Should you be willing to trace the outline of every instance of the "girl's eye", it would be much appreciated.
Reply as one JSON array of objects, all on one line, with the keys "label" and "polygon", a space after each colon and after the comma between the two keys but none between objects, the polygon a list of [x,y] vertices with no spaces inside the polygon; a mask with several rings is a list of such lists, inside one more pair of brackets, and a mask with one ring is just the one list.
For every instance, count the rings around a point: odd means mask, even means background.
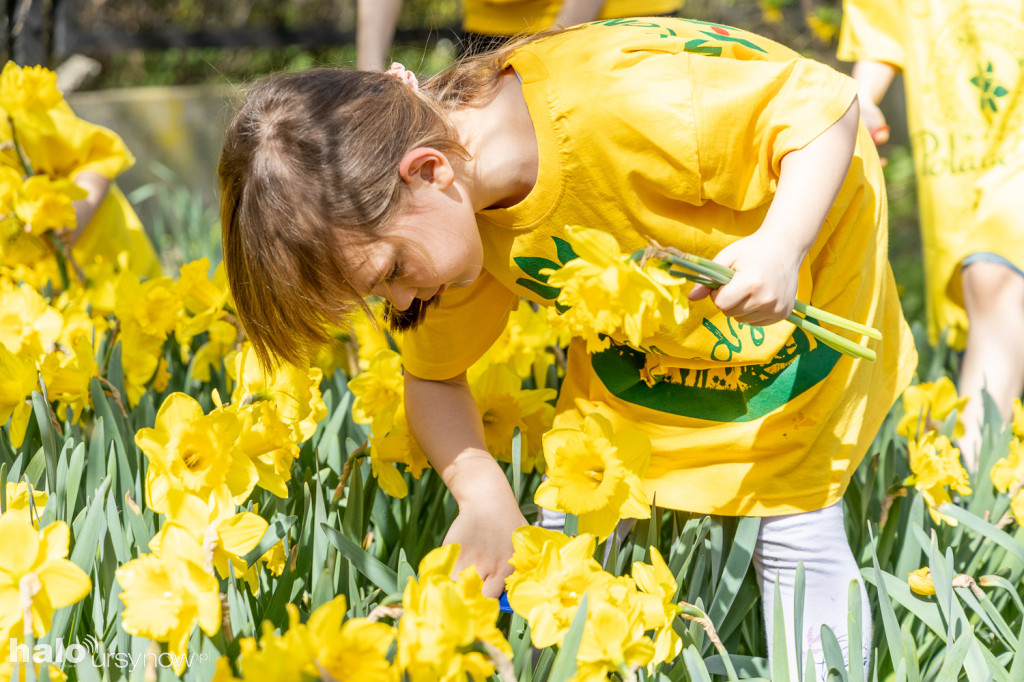
[{"label": "girl's eye", "polygon": [[400,262],[396,261],[391,271],[386,278],[386,282],[392,282],[396,280],[402,276],[402,266]]}]

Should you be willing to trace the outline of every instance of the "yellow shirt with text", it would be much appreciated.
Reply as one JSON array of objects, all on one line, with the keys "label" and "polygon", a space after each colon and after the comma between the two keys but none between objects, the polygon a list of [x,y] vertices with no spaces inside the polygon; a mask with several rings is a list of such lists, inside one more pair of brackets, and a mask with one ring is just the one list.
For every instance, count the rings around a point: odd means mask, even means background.
[{"label": "yellow shirt with text", "polygon": [[1024,222],[1019,201],[1024,194],[1024,0],[846,0],[838,58],[850,61],[865,59],[889,63],[903,71],[910,132],[916,170],[925,270],[930,337],[934,343],[946,331],[950,345],[961,350],[965,344],[967,323],[960,282],[960,264],[965,257],[976,252],[994,252],[1024,269]]},{"label": "yellow shirt with text", "polygon": [[[624,253],[644,247],[649,239],[709,258],[732,242],[758,230],[774,194],[783,156],[808,144],[846,113],[857,91],[853,80],[761,37],[732,28],[678,19],[608,20],[529,43],[511,55],[535,127],[540,162],[537,184],[525,199],[511,208],[481,211],[477,216],[485,251],[484,274],[469,288],[448,290],[420,328],[404,337],[405,368],[420,378],[442,380],[460,374],[491,345],[519,297],[550,307],[558,294],[542,272],[576,257],[563,236],[567,223],[602,229],[615,237]],[[644,485],[660,506],[707,513],[769,516],[823,508],[838,500],[891,405],[911,378],[916,357],[887,261],[886,210],[880,164],[866,132],[862,131],[848,176],[800,273],[799,299],[882,331],[885,343],[871,343],[879,358],[873,363],[842,356],[785,322],[763,328],[739,324],[723,315],[708,299],[692,304],[688,320],[678,334],[656,337],[650,354],[618,344],[591,356],[574,340],[559,400],[556,426],[570,426],[597,410],[620,428],[641,428],[651,436],[654,452]]]}]

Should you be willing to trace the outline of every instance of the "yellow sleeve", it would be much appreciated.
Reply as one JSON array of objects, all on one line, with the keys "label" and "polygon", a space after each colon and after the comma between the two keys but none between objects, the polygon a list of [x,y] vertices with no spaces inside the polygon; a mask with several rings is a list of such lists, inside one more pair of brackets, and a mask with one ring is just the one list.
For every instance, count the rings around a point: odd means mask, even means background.
[{"label": "yellow sleeve", "polygon": [[429,310],[423,322],[414,330],[403,334],[402,352],[404,368],[418,378],[430,380],[445,380],[461,374],[486,352],[503,331],[510,313],[518,304],[518,297],[502,285],[484,270],[473,284],[464,288],[454,288],[445,292],[438,306]]},{"label": "yellow sleeve", "polygon": [[898,68],[903,68],[905,58],[903,45],[899,34],[902,24],[900,20],[899,3],[894,0],[843,0],[843,17],[837,54],[838,59],[852,62],[864,59],[888,63]]},{"label": "yellow sleeve", "polygon": [[856,81],[821,63],[797,57],[786,61],[743,61],[728,59],[693,57],[691,67],[702,201],[711,201],[736,211],[751,210],[768,202],[774,194],[783,156],[802,148],[835,123],[848,109],[857,93]]},{"label": "yellow sleeve", "polygon": [[112,180],[134,164],[135,159],[121,138],[109,129],[83,120],[75,115],[66,104],[51,113],[58,133],[33,140],[35,149],[28,152],[36,168],[54,176],[72,178],[84,171],[91,171]]}]

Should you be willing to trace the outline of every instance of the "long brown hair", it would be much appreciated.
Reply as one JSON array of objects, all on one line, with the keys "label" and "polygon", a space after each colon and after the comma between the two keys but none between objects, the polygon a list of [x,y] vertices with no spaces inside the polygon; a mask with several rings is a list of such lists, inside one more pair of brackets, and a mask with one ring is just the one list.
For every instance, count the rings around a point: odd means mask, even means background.
[{"label": "long brown hair", "polygon": [[418,91],[382,73],[323,68],[268,77],[249,89],[228,127],[218,166],[224,259],[229,283],[241,322],[261,362],[268,367],[278,358],[295,363],[328,336],[328,328],[345,326],[345,315],[363,303],[350,275],[360,263],[351,261],[359,246],[373,241],[402,208],[406,187],[398,171],[401,158],[415,147],[431,147],[456,157],[468,158],[447,115],[453,109],[483,103],[495,95],[502,66],[522,40],[495,51],[461,60],[425,82]]}]

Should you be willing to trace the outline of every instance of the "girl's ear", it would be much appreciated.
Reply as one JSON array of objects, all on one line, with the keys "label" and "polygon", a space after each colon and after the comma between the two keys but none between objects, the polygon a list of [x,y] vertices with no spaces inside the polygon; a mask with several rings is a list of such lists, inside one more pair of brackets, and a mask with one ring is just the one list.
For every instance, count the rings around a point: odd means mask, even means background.
[{"label": "girl's ear", "polygon": [[436,149],[428,147],[420,147],[407,152],[401,160],[399,170],[401,176],[406,183],[412,185],[418,182],[436,185],[441,189],[446,189],[455,181],[455,172],[446,155]]}]

